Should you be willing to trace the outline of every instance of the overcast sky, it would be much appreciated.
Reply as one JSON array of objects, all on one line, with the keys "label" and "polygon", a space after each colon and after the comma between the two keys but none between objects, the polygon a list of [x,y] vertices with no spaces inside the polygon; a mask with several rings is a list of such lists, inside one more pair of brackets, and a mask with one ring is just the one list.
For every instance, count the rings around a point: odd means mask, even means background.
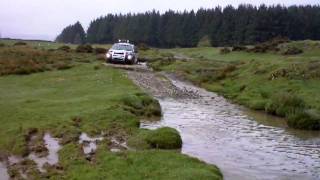
[{"label": "overcast sky", "polygon": [[275,4],[290,5],[319,4],[319,0],[284,0],[280,1],[274,0],[0,0],[0,32],[2,37],[33,39],[42,39],[53,40],[61,31],[64,27],[77,21],[80,21],[86,29],[92,19],[111,13],[145,12],[144,11],[155,9],[163,12],[169,9],[177,10],[192,9],[196,10],[202,7],[205,8],[211,8],[219,5],[223,7],[229,4],[236,6],[244,3],[258,5],[263,3],[269,5]]}]

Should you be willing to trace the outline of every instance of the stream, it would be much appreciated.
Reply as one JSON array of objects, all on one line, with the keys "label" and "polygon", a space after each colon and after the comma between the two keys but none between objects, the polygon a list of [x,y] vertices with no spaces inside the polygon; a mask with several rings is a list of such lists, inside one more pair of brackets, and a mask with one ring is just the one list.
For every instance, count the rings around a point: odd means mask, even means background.
[{"label": "stream", "polygon": [[263,113],[252,111],[237,105],[232,104],[222,97],[182,81],[169,77],[170,81],[178,88],[189,92],[193,92],[198,96],[184,97],[157,97],[162,107],[163,117],[161,121],[154,123],[142,123],[141,128],[154,129],[164,126],[175,128],[180,132],[183,142],[182,153],[198,158],[208,163],[217,165],[222,171],[226,180],[269,180],[273,179],[288,180],[313,180],[320,179],[320,133],[316,132],[293,130],[287,127],[284,120]]}]

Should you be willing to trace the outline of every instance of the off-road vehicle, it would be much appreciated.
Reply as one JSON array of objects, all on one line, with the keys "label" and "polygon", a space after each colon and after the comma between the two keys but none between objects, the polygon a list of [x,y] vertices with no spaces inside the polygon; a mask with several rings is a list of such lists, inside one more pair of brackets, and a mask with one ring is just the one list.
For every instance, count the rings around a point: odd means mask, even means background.
[{"label": "off-road vehicle", "polygon": [[136,47],[132,44],[127,41],[128,42],[123,42],[119,41],[119,43],[115,43],[109,50],[106,54],[106,56],[107,62],[112,63],[121,63],[132,64],[136,64],[138,61],[138,52]]}]

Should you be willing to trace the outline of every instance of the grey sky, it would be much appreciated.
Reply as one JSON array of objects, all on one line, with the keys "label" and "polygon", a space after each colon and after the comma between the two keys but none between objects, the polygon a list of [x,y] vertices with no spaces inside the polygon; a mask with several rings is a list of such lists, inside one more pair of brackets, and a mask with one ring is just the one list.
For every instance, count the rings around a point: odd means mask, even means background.
[{"label": "grey sky", "polygon": [[79,21],[87,28],[91,20],[100,16],[110,13],[145,12],[144,11],[155,9],[161,12],[170,9],[176,10],[193,9],[198,10],[200,7],[209,8],[219,5],[223,7],[229,4],[236,6],[243,3],[258,5],[263,3],[268,5],[277,4],[288,5],[319,4],[319,0],[283,0],[281,1],[273,0],[195,0],[0,0],[0,32],[3,38],[4,37],[34,39],[44,39],[53,40],[58,33],[66,26]]}]

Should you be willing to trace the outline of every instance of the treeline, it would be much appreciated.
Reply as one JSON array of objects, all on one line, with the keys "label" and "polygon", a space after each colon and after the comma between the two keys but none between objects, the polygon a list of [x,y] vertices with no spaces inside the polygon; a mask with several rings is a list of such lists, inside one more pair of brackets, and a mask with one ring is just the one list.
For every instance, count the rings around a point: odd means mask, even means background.
[{"label": "treeline", "polygon": [[64,43],[81,44],[87,43],[86,42],[86,34],[84,30],[84,29],[80,23],[81,22],[76,22],[74,25],[70,25],[63,29],[63,30],[60,35],[58,35],[55,41]]},{"label": "treeline", "polygon": [[[177,12],[170,10],[162,14],[156,11],[136,14],[110,14],[106,16],[98,18],[92,21],[87,31],[86,38],[86,43],[112,43],[120,39],[128,39],[137,43],[145,43],[151,46],[160,47],[195,47],[203,37],[208,37],[212,46],[224,46],[231,45],[252,44],[265,41],[278,36],[287,37],[293,40],[300,40],[307,39],[320,40],[320,6],[313,6],[309,5],[303,6],[293,6],[287,7],[279,5],[273,6],[262,5],[258,7],[250,5],[241,5],[236,8],[232,6],[228,6],[224,8],[218,7],[211,9],[200,9],[197,11],[191,11]],[[58,38],[61,42],[66,42],[64,38],[64,32],[66,28]]]}]

